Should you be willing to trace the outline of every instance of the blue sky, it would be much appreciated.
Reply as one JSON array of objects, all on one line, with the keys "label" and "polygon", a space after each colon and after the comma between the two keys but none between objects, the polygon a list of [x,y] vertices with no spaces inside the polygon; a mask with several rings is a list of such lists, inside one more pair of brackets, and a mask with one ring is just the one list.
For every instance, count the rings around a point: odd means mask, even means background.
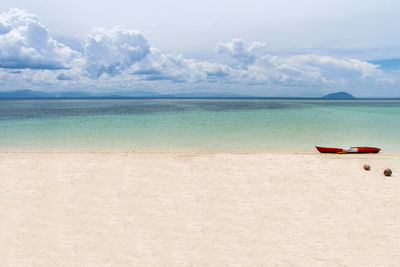
[{"label": "blue sky", "polygon": [[377,96],[400,96],[400,38],[398,33],[400,2],[384,0],[380,1],[319,1],[313,0],[249,1],[153,1],[76,1],[15,1],[3,0],[0,6],[0,90],[30,89],[47,91],[74,90],[101,92],[146,90],[164,93],[190,92],[197,91],[266,96],[317,96],[336,91],[346,91],[360,97]]}]

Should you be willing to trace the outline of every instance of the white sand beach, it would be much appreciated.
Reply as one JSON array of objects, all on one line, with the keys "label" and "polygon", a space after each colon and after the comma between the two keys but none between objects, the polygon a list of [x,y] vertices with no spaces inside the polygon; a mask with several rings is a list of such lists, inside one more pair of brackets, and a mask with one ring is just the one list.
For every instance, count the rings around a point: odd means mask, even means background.
[{"label": "white sand beach", "polygon": [[[2,153],[0,159],[0,266],[302,266],[396,266],[400,260],[400,154],[337,155],[280,153],[183,153],[66,152]],[[384,168],[392,168],[393,177],[383,176]],[[371,164],[371,171],[364,171],[363,164]]]}]

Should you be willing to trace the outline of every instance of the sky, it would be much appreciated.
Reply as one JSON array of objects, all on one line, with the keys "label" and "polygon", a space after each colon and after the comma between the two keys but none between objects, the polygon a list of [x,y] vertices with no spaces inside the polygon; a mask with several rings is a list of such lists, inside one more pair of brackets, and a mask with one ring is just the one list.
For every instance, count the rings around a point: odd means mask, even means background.
[{"label": "sky", "polygon": [[400,37],[398,29],[400,22],[400,1],[388,0],[347,0],[301,0],[261,1],[257,0],[237,1],[217,0],[191,1],[174,0],[166,1],[120,1],[85,1],[3,0],[0,4],[0,91],[24,89],[47,91],[68,91],[75,90],[95,92],[137,91],[141,90],[165,93],[209,92],[261,96],[318,96],[337,91],[345,91],[360,97],[400,97]]}]

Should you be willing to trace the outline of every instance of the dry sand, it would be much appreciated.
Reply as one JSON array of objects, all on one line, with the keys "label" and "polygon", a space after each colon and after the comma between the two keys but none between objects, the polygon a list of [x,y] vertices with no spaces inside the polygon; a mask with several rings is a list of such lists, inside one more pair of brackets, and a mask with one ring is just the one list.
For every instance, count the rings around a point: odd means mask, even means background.
[{"label": "dry sand", "polygon": [[[357,266],[398,266],[400,259],[400,154],[356,155],[339,155],[272,153],[95,153],[41,153],[0,153],[0,266],[275,266],[334,266],[338,265]],[[388,167],[393,169],[393,177],[383,177],[383,170]],[[371,164],[371,171],[363,171],[363,164]]]}]

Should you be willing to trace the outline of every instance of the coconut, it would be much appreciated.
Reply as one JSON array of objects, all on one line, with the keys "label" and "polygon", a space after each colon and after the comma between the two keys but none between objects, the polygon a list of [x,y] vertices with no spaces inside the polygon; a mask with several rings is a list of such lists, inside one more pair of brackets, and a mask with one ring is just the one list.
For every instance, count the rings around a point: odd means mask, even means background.
[{"label": "coconut", "polygon": [[391,176],[392,174],[392,173],[391,169],[385,169],[384,171],[384,175],[387,176]]}]

